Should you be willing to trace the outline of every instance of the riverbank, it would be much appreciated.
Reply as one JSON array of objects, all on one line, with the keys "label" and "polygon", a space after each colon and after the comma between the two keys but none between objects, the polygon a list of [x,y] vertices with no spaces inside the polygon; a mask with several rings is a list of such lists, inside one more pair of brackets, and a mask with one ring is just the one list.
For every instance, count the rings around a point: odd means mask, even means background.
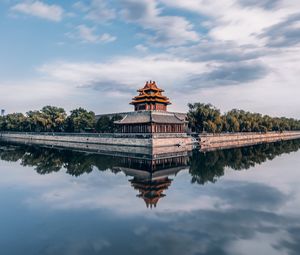
[{"label": "riverbank", "polygon": [[285,132],[277,132],[257,133],[253,132],[243,133],[228,133],[212,134],[208,133],[199,135],[197,139],[185,133],[156,133],[152,134],[146,133],[115,133],[111,134],[103,133],[99,134],[83,133],[37,133],[15,132],[0,132],[0,138],[4,140],[44,145],[79,149],[88,148],[94,151],[112,151],[125,152],[129,150],[135,153],[151,154],[162,153],[170,150],[174,147],[179,147],[183,150],[189,150],[193,147],[199,147],[203,150],[212,150],[226,148],[238,147],[263,143],[274,142],[283,140],[300,139],[300,131],[289,131]]},{"label": "riverbank", "polygon": [[208,134],[201,134],[199,137],[199,144],[202,151],[209,150],[215,150],[216,148],[223,149],[228,148],[245,146],[250,145],[273,142],[285,140],[300,139],[300,131],[288,131],[284,132],[272,132],[262,133],[256,132],[234,133],[230,133]]},{"label": "riverbank", "polygon": [[66,148],[100,153],[110,155],[122,155],[127,154],[132,156],[147,155],[170,155],[192,150],[192,138],[186,134],[148,134],[144,133],[138,134],[125,134],[121,133],[109,134],[71,133],[39,133],[3,132],[0,135],[0,139],[4,141],[25,144],[31,144],[49,147]]}]

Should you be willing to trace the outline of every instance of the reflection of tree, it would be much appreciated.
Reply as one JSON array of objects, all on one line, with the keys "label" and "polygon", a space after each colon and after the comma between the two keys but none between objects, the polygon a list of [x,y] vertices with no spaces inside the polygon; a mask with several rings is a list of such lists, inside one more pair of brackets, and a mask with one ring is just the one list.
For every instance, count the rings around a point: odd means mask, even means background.
[{"label": "reflection of tree", "polygon": [[81,174],[85,173],[89,173],[93,171],[94,167],[100,171],[104,171],[113,167],[118,161],[118,159],[109,156],[94,154],[90,154],[82,152],[68,150],[49,148],[42,147],[36,146],[29,146],[23,145],[13,146],[6,144],[2,146],[0,145],[0,159],[7,161],[13,161],[15,162],[19,160],[21,161],[21,165],[35,167],[35,170],[40,174],[47,174],[53,172],[58,172],[60,169],[65,168],[68,174],[75,176],[83,175]]},{"label": "reflection of tree", "polygon": [[[90,153],[62,149],[46,148],[37,146],[19,145],[0,144],[0,159],[2,160],[15,162],[20,160],[22,166],[32,166],[40,174],[47,174],[53,172],[57,172],[64,167],[67,173],[74,176],[79,176],[85,173],[89,173],[96,169],[100,171],[104,171],[108,169],[115,173],[119,171],[115,166],[121,166],[143,170],[152,168],[147,160],[134,160],[130,158],[125,158],[108,156]],[[223,176],[225,167],[229,167],[235,170],[249,169],[255,165],[270,160],[283,153],[288,153],[296,151],[300,148],[300,139],[280,142],[263,144],[239,148],[216,151],[206,152],[193,151],[189,161],[190,166],[189,171],[192,177],[192,183],[204,184],[208,182],[214,183],[219,177]],[[185,164],[189,164],[185,157],[174,160],[166,159],[161,160],[155,168],[157,171],[177,165],[184,160]]]},{"label": "reflection of tree", "polygon": [[23,156],[25,152],[24,148],[22,148],[18,146],[1,146],[1,143],[0,146],[0,159],[5,161],[14,162],[15,162],[21,159]]},{"label": "reflection of tree", "polygon": [[80,153],[76,153],[76,157],[75,155],[73,155],[72,151],[68,151],[67,154],[69,155],[64,155],[65,157],[64,156],[65,161],[64,166],[67,170],[67,173],[74,176],[79,176],[83,174],[84,173],[89,173],[93,171],[93,161],[91,157],[90,156],[83,153],[79,154]]},{"label": "reflection of tree", "polygon": [[284,153],[288,153],[296,151],[300,148],[300,140],[292,140],[288,141],[284,141],[273,143],[269,143],[245,147],[224,150],[207,152],[206,153],[195,151],[192,154],[190,162],[190,169],[189,171],[192,176],[192,182],[195,182],[199,184],[205,184],[206,182],[210,182],[214,183],[218,178],[224,175],[224,171],[225,167],[229,167],[235,170],[249,169],[257,164],[261,164],[267,160],[272,160],[277,156]]},{"label": "reflection of tree", "polygon": [[53,172],[58,172],[61,168],[63,165],[63,163],[56,150],[52,149],[48,149],[44,150],[38,147],[27,147],[26,152],[23,156],[21,161],[21,165],[26,166],[30,166],[35,167],[35,170],[40,174],[47,174]]}]

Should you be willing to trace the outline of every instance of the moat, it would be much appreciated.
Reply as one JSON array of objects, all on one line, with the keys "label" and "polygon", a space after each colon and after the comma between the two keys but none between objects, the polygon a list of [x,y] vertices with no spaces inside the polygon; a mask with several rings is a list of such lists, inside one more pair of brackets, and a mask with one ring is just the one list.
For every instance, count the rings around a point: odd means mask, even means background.
[{"label": "moat", "polygon": [[109,155],[88,151],[6,142],[0,142],[0,200],[1,204],[0,217],[1,228],[0,233],[1,254],[160,254],[298,254],[300,247],[300,189],[298,182],[300,175],[300,139],[204,152],[197,149],[186,151],[181,150],[157,155],[151,157],[140,154]]}]

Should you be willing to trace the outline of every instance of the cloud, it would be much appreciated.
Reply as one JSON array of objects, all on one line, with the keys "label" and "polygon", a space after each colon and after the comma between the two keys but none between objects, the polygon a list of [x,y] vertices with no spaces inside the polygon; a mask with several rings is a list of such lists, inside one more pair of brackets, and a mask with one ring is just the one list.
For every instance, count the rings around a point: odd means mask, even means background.
[{"label": "cloud", "polygon": [[63,15],[63,10],[60,6],[56,5],[49,5],[40,1],[35,1],[33,2],[26,2],[17,4],[11,7],[12,12],[13,11],[18,12],[29,15],[57,22],[61,20]]},{"label": "cloud", "polygon": [[165,88],[169,88],[175,86],[179,86],[181,81],[186,80],[189,76],[189,74],[196,74],[207,69],[203,63],[194,63],[187,61],[161,55],[155,55],[157,56],[133,57],[122,57],[114,59],[110,61],[102,62],[56,62],[43,65],[38,69],[41,73],[49,78],[62,82],[79,85],[98,84],[98,83],[102,84],[108,81],[112,82],[115,84],[122,84],[135,91],[137,87],[143,85],[146,80],[155,80]]},{"label": "cloud", "polygon": [[198,87],[204,86],[233,85],[250,82],[262,78],[268,73],[267,68],[262,65],[258,63],[235,63],[231,64],[224,64],[216,67],[211,71],[197,75],[196,75],[190,79],[192,85]]},{"label": "cloud", "polygon": [[148,51],[148,47],[145,46],[141,44],[139,44],[135,46],[135,49],[140,52],[144,53]]},{"label": "cloud", "polygon": [[260,38],[264,38],[267,40],[267,44],[265,44],[269,47],[288,47],[296,45],[300,43],[300,14],[295,14],[297,15],[292,15],[287,18],[283,21],[277,24],[266,29],[265,28],[265,32],[260,35]]},{"label": "cloud", "polygon": [[86,14],[85,18],[91,20],[95,22],[100,22],[112,20],[116,18],[116,11],[108,6],[108,2],[103,0],[93,0],[88,4],[87,4],[81,1],[77,2],[72,6],[82,12],[86,13]]},{"label": "cloud", "polygon": [[280,0],[238,0],[238,3],[243,6],[250,7],[262,7],[268,9],[272,9],[276,7],[279,4]]},{"label": "cloud", "polygon": [[166,47],[174,45],[181,45],[186,44],[190,42],[195,42],[199,40],[199,35],[193,30],[194,26],[190,22],[184,18],[179,16],[168,16],[162,15],[162,9],[158,8],[156,1],[138,0],[122,0],[122,4],[123,8],[121,11],[122,16],[126,21],[134,23],[140,26],[147,31],[151,31],[154,33],[146,35],[146,40],[154,45],[159,46]]},{"label": "cloud", "polygon": [[238,45],[233,42],[227,41],[221,41],[203,40],[196,45],[189,46],[173,47],[168,49],[168,52],[175,56],[184,58],[193,61],[207,61],[230,62],[237,62],[247,60],[251,60],[256,59],[268,53],[268,49],[262,49],[255,47],[251,45]]},{"label": "cloud", "polygon": [[98,91],[105,92],[110,94],[115,93],[117,93],[124,96],[125,95],[126,96],[130,95],[131,92],[132,94],[132,89],[131,89],[125,84],[124,84],[121,82],[109,80],[104,80],[102,81],[96,81],[92,82],[82,85],[78,86],[78,88],[87,88],[92,89]]},{"label": "cloud", "polygon": [[261,33],[265,29],[279,22],[286,17],[294,13],[296,13],[299,8],[299,2],[295,1],[291,1],[287,4],[283,1],[278,2],[278,8],[271,9],[269,8],[261,8],[261,6],[266,5],[271,1],[260,1],[262,3],[255,5],[260,2],[258,1],[245,0],[243,4],[252,4],[251,8],[241,4],[240,0],[215,1],[195,0],[179,0],[175,1],[169,0],[160,0],[166,5],[170,7],[189,11],[205,17],[210,24],[208,34],[209,38],[222,41],[233,41],[237,44],[241,45],[246,44],[252,44],[258,46],[262,46],[264,42],[257,35]]},{"label": "cloud", "polygon": [[76,27],[76,31],[73,33],[67,33],[67,35],[71,38],[78,38],[82,40],[83,42],[94,43],[105,43],[112,42],[116,40],[116,37],[111,35],[107,33],[105,33],[101,35],[96,34],[95,31],[96,29],[93,27],[89,27],[85,25],[80,25]]}]

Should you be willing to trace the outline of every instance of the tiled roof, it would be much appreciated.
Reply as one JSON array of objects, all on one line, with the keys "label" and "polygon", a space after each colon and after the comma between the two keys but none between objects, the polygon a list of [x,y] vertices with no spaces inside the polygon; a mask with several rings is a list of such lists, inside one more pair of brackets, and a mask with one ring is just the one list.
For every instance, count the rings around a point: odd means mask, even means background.
[{"label": "tiled roof", "polygon": [[178,118],[174,115],[173,114],[171,115],[166,115],[152,114],[152,122],[157,123],[169,123],[180,124],[184,122]]},{"label": "tiled roof", "polygon": [[149,123],[150,121],[150,114],[144,114],[148,112],[136,112],[139,114],[131,114],[127,115],[122,119],[120,121],[116,121],[113,123],[118,124],[123,124],[144,123]]},{"label": "tiled roof", "polygon": [[124,118],[119,121],[115,121],[115,124],[131,124],[152,123],[159,123],[164,124],[162,123],[173,124],[181,124],[185,122],[184,118],[181,117],[174,113],[165,112],[151,111],[143,111],[139,112],[134,112],[134,114],[129,114],[124,116]]}]

